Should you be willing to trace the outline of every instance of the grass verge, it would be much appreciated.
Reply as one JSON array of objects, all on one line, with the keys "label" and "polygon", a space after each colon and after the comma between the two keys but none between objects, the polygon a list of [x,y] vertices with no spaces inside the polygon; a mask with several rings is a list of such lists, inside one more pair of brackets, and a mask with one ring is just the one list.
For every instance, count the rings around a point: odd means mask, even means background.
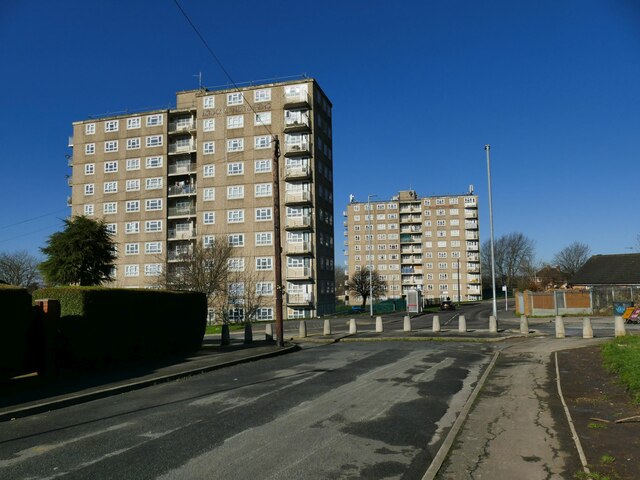
[{"label": "grass verge", "polygon": [[602,345],[602,354],[605,368],[619,376],[621,384],[625,387],[632,397],[633,403],[640,404],[640,336],[627,335],[629,336],[619,337]]}]

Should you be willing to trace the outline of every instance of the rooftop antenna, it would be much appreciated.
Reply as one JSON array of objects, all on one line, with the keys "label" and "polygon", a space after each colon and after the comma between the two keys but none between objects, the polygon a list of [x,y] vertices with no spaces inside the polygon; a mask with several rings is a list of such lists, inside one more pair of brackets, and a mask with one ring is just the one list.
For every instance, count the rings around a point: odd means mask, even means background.
[{"label": "rooftop antenna", "polygon": [[197,75],[193,75],[194,77],[198,77],[198,89],[202,89],[202,74],[200,71]]}]

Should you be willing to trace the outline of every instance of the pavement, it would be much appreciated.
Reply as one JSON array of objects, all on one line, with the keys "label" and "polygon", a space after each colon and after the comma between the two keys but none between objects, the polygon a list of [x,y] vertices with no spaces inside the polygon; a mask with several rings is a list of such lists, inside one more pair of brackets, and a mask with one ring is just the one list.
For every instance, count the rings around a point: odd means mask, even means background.
[{"label": "pavement", "polygon": [[293,352],[300,348],[297,344],[360,341],[417,341],[490,342],[495,346],[495,354],[423,479],[496,478],[573,478],[576,472],[584,470],[579,439],[572,430],[568,410],[563,410],[553,367],[553,352],[596,344],[614,336],[613,319],[594,319],[594,328],[597,338],[589,340],[581,339],[582,319],[565,319],[568,338],[556,339],[549,319],[529,319],[530,334],[520,334],[519,319],[505,312],[501,317],[500,331],[496,334],[481,328],[469,328],[465,333],[449,326],[437,334],[429,329],[432,316],[422,316],[413,320],[415,327],[410,331],[404,331],[400,315],[386,323],[385,332],[376,334],[374,322],[362,317],[358,333],[350,334],[347,328],[348,319],[335,319],[331,322],[342,327],[331,335],[323,335],[320,321],[301,339],[295,326],[299,322],[285,322],[285,348],[264,340],[264,327],[254,328],[254,338],[261,339],[249,344],[243,344],[242,332],[232,332],[231,346],[219,346],[219,336],[206,336],[202,348],[194,354],[152,362],[84,374],[63,372],[55,379],[38,378],[34,375],[12,380],[9,384],[1,385],[0,422],[61,408],[241,363]]}]

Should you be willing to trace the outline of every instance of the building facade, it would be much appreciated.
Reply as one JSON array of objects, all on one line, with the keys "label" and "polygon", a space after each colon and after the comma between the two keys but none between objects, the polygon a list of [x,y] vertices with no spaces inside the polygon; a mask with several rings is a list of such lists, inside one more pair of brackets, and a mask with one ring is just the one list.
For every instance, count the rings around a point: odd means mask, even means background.
[{"label": "building facade", "polygon": [[230,268],[257,274],[265,305],[258,313],[259,320],[271,320],[274,314],[274,261],[278,254],[273,235],[274,195],[273,162],[273,139],[276,134],[280,141],[279,179],[283,285],[286,318],[306,318],[334,311],[335,301],[333,214],[332,104],[313,78],[239,88],[214,90],[203,89],[177,92],[176,108],[84,120],[73,123],[71,194],[69,201],[73,215],[84,215],[106,222],[118,246],[118,256],[113,287],[155,287],[164,269],[176,269],[198,241],[210,246],[217,236],[224,235],[235,248]]},{"label": "building facade", "polygon": [[[369,202],[352,201],[343,213],[345,217],[345,249],[348,275],[371,268],[376,270],[387,284],[386,298],[402,298],[409,290],[416,289],[422,291],[425,301],[435,302],[449,298],[455,301],[481,300],[480,242],[479,238],[478,199],[471,189],[465,194],[421,197],[413,190],[401,191],[390,200],[373,200]],[[363,300],[350,294],[350,304],[359,304]]]}]

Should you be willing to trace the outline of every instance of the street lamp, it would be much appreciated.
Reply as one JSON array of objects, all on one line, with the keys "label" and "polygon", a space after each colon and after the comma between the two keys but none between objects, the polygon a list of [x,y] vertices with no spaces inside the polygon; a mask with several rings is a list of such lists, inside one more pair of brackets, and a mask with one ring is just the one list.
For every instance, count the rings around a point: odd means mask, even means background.
[{"label": "street lamp", "polygon": [[492,201],[492,187],[491,180],[490,157],[490,145],[486,144],[484,148],[486,152],[488,179],[488,195],[489,205],[490,227],[490,242],[491,262],[492,282],[493,304],[493,313],[496,323],[496,330],[498,321],[497,310],[496,292],[495,269],[494,240],[493,214]]},{"label": "street lamp", "polygon": [[460,262],[461,260],[462,259],[458,258],[457,263],[457,274],[458,300],[458,305],[460,305],[461,301],[460,279]]},{"label": "street lamp", "polygon": [[371,206],[370,202],[371,198],[377,196],[374,194],[369,194],[367,201],[367,207],[369,218],[369,229],[368,244],[369,246],[368,251],[369,261],[368,265],[369,269],[369,287],[370,309],[370,317],[373,318],[373,290],[372,281],[373,259],[372,241],[373,233],[372,223],[373,215],[371,211]]}]

